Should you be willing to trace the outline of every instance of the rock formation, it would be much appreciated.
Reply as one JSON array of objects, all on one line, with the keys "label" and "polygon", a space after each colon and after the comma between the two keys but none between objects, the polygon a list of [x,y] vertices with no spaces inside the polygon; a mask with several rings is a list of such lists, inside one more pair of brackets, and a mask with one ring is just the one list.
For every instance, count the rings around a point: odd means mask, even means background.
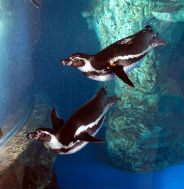
[{"label": "rock formation", "polygon": [[[165,47],[160,47],[151,51],[140,65],[128,74],[131,80],[135,84],[135,89],[126,86],[118,79],[107,83],[110,93],[114,89],[114,93],[121,97],[121,102],[114,109],[109,111],[106,130],[107,150],[108,157],[105,161],[114,166],[120,169],[138,172],[146,172],[160,169],[179,162],[184,159],[183,147],[184,137],[183,120],[184,122],[183,109],[184,98],[181,88],[175,80],[168,74],[169,62],[172,55],[173,49],[181,38],[184,27],[183,23],[177,22],[183,20],[183,13],[181,16],[180,12],[183,12],[183,4],[179,3],[172,3],[175,1],[164,1],[116,0],[94,1],[92,8],[81,13],[86,19],[91,28],[95,29],[101,44],[101,49],[120,39],[136,33],[148,24],[150,24],[155,32],[159,32],[160,36],[170,43]],[[164,13],[166,18],[161,19],[155,12]],[[175,18],[171,20],[169,14],[176,14]]]},{"label": "rock formation", "polygon": [[25,135],[31,130],[35,130],[35,129],[44,125],[44,127],[49,127],[50,125],[49,115],[52,107],[50,107],[48,99],[42,94],[34,95],[34,101],[33,108],[31,113],[26,121],[23,126],[16,134],[4,147],[0,149],[0,188],[13,189],[47,189],[51,188],[56,189],[58,188],[54,171],[55,154],[47,149],[42,144],[37,141],[28,140]]}]

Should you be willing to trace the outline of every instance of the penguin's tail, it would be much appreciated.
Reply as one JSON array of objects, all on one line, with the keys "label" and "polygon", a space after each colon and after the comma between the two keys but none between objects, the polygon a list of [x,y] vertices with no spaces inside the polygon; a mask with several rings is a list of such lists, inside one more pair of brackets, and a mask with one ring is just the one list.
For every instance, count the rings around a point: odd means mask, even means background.
[{"label": "penguin's tail", "polygon": [[96,97],[100,98],[101,99],[105,99],[107,94],[106,87],[105,85],[104,87],[99,90],[96,95]]},{"label": "penguin's tail", "polygon": [[109,106],[111,106],[115,103],[121,99],[115,95],[113,96],[111,96],[107,98],[107,106],[111,107]]}]

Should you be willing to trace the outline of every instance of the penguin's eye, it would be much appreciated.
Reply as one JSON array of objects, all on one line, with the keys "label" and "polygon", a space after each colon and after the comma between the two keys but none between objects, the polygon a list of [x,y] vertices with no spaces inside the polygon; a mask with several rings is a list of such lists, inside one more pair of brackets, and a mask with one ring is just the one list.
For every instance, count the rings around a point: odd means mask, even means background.
[{"label": "penguin's eye", "polygon": [[76,62],[79,62],[79,59],[78,58],[74,58],[75,63]]}]

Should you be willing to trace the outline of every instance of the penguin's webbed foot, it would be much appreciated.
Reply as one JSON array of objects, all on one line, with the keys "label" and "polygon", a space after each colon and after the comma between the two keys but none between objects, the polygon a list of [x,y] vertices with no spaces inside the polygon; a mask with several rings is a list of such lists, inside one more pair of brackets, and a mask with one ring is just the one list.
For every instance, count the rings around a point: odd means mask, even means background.
[{"label": "penguin's webbed foot", "polygon": [[164,40],[165,39],[159,38],[153,38],[151,42],[151,45],[153,48],[159,46],[164,46],[168,44],[169,43]]}]

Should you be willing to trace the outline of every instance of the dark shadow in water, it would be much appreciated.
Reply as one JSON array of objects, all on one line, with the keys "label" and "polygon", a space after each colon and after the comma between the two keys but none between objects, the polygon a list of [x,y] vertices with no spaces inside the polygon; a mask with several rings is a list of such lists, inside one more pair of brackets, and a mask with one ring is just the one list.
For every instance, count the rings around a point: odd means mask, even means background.
[{"label": "dark shadow in water", "polygon": [[183,172],[184,162],[178,165],[174,165],[162,170],[153,172],[139,174],[137,173],[133,173],[119,170],[109,166],[104,165],[95,161],[95,146],[99,145],[101,144],[88,144],[85,148],[75,154],[67,155],[58,155],[56,159],[55,166],[55,170],[59,187],[63,188],[78,189],[139,189],[171,189],[175,188],[179,189],[183,189],[184,183],[184,176]]},{"label": "dark shadow in water", "polygon": [[45,92],[52,98],[52,102],[60,107],[60,111],[62,112],[62,116],[66,117],[80,105],[90,98],[94,94],[95,94],[97,82],[90,80],[83,76],[81,72],[76,69],[69,67],[63,67],[59,65],[60,60],[68,56],[73,53],[82,52],[92,54],[98,52],[99,48],[99,44],[96,36],[94,31],[89,30],[85,19],[81,15],[81,11],[85,9],[89,1],[80,0],[76,1],[70,0],[65,1],[57,0],[53,1],[44,1],[42,5],[41,11],[41,36],[39,41],[36,47],[33,55],[34,69],[35,76],[34,77],[34,84],[40,88]]}]

